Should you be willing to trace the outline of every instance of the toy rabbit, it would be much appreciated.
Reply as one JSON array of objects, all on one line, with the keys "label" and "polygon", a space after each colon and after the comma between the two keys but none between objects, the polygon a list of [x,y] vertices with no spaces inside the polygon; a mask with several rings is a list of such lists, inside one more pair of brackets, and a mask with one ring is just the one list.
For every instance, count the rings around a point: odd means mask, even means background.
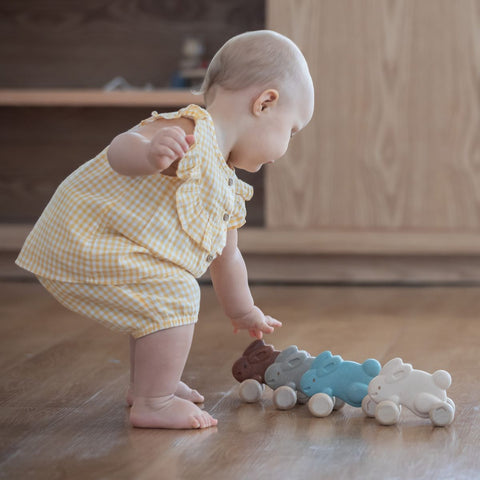
[{"label": "toy rabbit", "polygon": [[303,350],[299,350],[297,346],[293,345],[283,350],[277,357],[274,362],[265,370],[265,383],[274,390],[273,398],[273,402],[276,408],[284,410],[291,408],[298,402],[305,403],[309,399],[300,389],[300,381],[302,376],[310,367],[314,359],[309,353]]},{"label": "toy rabbit", "polygon": [[234,364],[232,368],[232,373],[235,379],[241,383],[239,394],[240,398],[244,401],[250,403],[258,401],[261,397],[263,393],[265,380],[264,377],[265,371],[275,360],[280,353],[280,351],[274,349],[273,345],[268,345],[262,340],[254,340],[246,349],[238,360]]},{"label": "toy rabbit", "polygon": [[308,403],[308,407],[313,416],[323,417],[329,415],[334,407],[335,399],[339,399],[355,407],[360,407],[364,398],[367,394],[370,381],[380,372],[381,366],[376,359],[368,359],[361,364],[350,361],[344,361],[340,355],[333,356],[330,351],[325,351],[315,358],[310,368],[303,376],[300,383],[301,388],[304,393],[311,397]]},{"label": "toy rabbit", "polygon": [[425,418],[429,417],[434,426],[446,426],[454,420],[455,406],[453,401],[447,397],[446,390],[451,384],[451,376],[447,371],[437,370],[432,374],[419,370],[413,369],[411,364],[403,363],[402,358],[394,358],[384,365],[378,376],[371,381],[368,388],[368,394],[362,402],[362,407],[367,416],[375,416],[378,422],[384,425],[392,425],[398,421],[402,404],[418,416]]}]

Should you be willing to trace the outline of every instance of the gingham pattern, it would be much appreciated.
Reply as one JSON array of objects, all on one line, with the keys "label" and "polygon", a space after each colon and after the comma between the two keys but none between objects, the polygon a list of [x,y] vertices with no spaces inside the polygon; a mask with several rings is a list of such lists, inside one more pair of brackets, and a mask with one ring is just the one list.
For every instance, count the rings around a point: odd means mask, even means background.
[{"label": "gingham pattern", "polygon": [[200,290],[196,280],[189,272],[177,270],[174,276],[159,277],[146,282],[127,285],[101,285],[61,282],[39,277],[40,282],[59,302],[71,310],[94,319],[112,330],[129,334],[136,338],[164,329],[197,322],[200,300]]},{"label": "gingham pattern", "polygon": [[172,263],[199,278],[225,246],[227,228],[238,228],[245,223],[245,200],[250,200],[254,189],[237,178],[234,171],[228,167],[218,147],[213,121],[207,111],[193,104],[179,111],[160,115],[155,112],[142,123],[155,121],[159,117],[168,118],[189,117],[195,121],[195,143],[178,165],[176,178],[159,174],[132,178],[118,174],[111,169],[106,156],[106,149],[72,173],[59,187],[29,236],[17,260],[18,265],[44,278],[66,282],[105,284],[130,284],[169,273]]}]

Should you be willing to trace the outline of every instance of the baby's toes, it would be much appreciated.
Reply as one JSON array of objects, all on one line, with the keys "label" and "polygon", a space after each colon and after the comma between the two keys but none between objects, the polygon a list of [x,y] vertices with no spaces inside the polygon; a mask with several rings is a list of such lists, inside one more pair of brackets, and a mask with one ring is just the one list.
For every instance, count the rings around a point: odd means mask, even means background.
[{"label": "baby's toes", "polygon": [[205,412],[202,415],[206,424],[206,427],[216,426],[218,422],[217,419],[213,418],[209,413]]},{"label": "baby's toes", "polygon": [[206,428],[202,426],[201,415],[195,415],[191,417],[191,428],[195,429],[204,428]]},{"label": "baby's toes", "polygon": [[207,421],[203,414],[199,414],[194,416],[196,423],[197,421],[198,426],[197,428],[203,429],[208,427],[209,426]]}]

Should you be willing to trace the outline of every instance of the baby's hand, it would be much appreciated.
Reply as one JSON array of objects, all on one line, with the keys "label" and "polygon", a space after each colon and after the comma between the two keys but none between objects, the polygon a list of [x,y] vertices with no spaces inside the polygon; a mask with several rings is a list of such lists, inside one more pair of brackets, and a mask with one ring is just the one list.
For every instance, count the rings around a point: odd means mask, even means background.
[{"label": "baby's hand", "polygon": [[231,318],[231,321],[234,328],[234,333],[237,333],[241,329],[248,329],[250,336],[256,338],[260,339],[263,337],[263,333],[271,333],[274,331],[274,327],[281,327],[282,323],[275,319],[269,316],[265,316],[261,310],[255,306],[248,313],[240,317]]},{"label": "baby's hand", "polygon": [[183,129],[177,126],[169,126],[161,128],[151,140],[147,153],[148,162],[157,170],[162,171],[169,167],[175,161],[183,158],[188,149],[195,141],[193,135],[187,135]]}]

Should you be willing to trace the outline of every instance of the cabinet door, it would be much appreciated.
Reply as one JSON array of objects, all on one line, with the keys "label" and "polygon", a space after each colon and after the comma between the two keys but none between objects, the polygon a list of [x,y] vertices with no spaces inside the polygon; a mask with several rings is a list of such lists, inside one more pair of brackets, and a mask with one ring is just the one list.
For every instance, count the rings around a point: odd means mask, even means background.
[{"label": "cabinet door", "polygon": [[315,114],[309,126],[292,140],[289,151],[284,158],[266,169],[266,227],[366,233],[376,231],[421,234],[478,232],[480,225],[480,2],[475,0],[268,0],[267,5],[267,27],[291,37],[304,52],[310,67],[316,90]]}]

